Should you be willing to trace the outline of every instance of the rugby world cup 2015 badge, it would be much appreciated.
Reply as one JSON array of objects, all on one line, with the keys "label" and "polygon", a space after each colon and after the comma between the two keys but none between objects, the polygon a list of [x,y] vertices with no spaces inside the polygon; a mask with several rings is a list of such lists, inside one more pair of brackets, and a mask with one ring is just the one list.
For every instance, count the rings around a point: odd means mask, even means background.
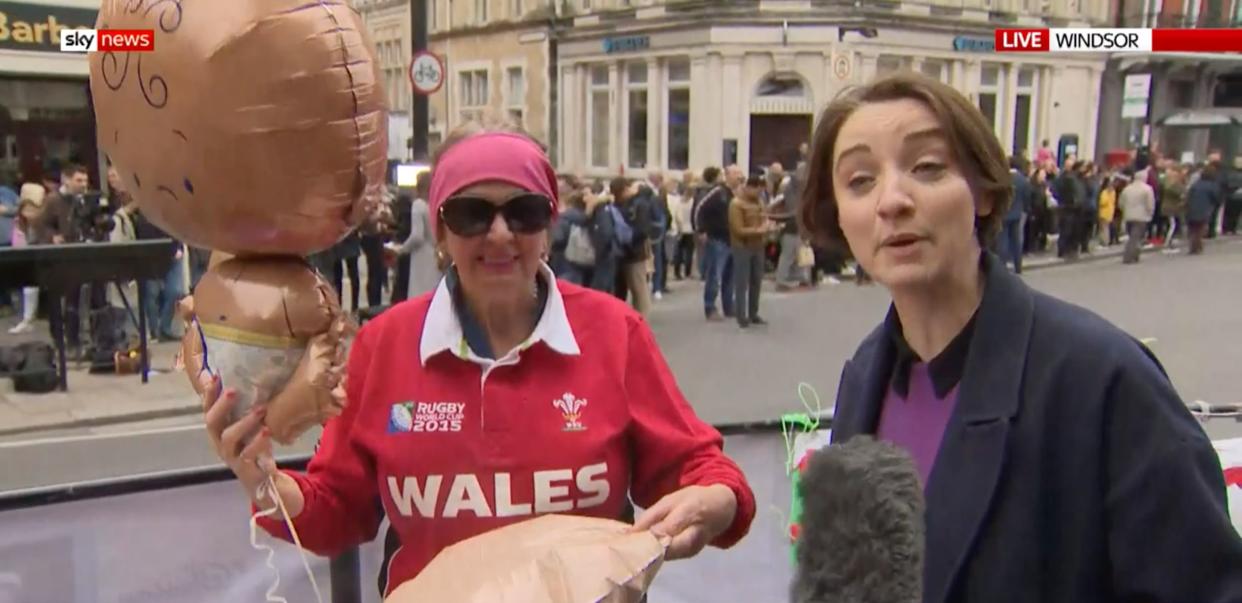
[{"label": "rugby world cup 2015 badge", "polygon": [[414,402],[403,402],[393,404],[391,407],[388,425],[388,433],[407,433],[412,431],[414,420],[413,412],[414,408]]}]

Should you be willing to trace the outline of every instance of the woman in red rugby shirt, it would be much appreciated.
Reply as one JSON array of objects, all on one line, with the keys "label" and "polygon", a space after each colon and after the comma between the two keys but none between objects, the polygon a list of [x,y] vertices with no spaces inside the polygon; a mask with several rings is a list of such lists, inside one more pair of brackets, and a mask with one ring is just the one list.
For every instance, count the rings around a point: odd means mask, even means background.
[{"label": "woman in red rugby shirt", "polygon": [[[348,410],[326,425],[321,443],[305,473],[278,472],[276,482],[304,546],[318,554],[331,555],[373,539],[384,514],[392,524],[381,585],[384,594],[417,574],[440,550],[462,539],[540,514],[567,513],[622,519],[629,510],[629,497],[646,510],[635,526],[671,537],[669,559],[690,557],[709,544],[727,548],[745,536],[755,513],[753,495],[739,467],[723,454],[721,435],[698,418],[684,398],[642,317],[612,296],[558,281],[543,261],[557,204],[557,178],[541,146],[523,134],[475,129],[455,132],[436,154],[430,196],[432,228],[451,266],[436,290],[393,307],[361,329],[351,349],[346,390]],[[246,447],[242,442],[261,428],[261,409],[227,426],[234,395],[215,386],[207,398],[206,424],[217,451],[250,493],[256,491],[270,468],[270,439],[262,432]],[[267,519],[260,524],[276,537],[289,538],[281,522]],[[271,500],[254,500],[257,508],[272,508]]]}]

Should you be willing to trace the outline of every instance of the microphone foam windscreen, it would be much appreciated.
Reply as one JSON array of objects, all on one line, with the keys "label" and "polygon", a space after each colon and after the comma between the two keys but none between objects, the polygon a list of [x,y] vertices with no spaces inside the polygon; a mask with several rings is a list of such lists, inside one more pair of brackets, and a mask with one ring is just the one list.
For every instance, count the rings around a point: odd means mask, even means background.
[{"label": "microphone foam windscreen", "polygon": [[792,603],[916,603],[922,600],[922,577],[925,537],[923,492],[916,466],[908,454],[896,446],[864,436],[857,436],[844,443],[834,444],[817,452],[811,457],[802,477],[803,509],[802,530],[797,543],[797,567],[791,595]]}]

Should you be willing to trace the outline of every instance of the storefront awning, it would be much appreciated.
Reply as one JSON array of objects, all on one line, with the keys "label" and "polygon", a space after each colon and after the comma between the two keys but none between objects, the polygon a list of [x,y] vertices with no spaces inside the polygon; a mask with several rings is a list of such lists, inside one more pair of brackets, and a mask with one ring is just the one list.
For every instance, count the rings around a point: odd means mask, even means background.
[{"label": "storefront awning", "polygon": [[1156,125],[1167,127],[1206,127],[1226,125],[1242,125],[1242,108],[1232,108],[1214,107],[1216,108],[1184,109],[1175,111],[1157,120]]},{"label": "storefront awning", "polygon": [[1119,60],[1119,68],[1124,71],[1132,67],[1161,62],[1171,62],[1184,63],[1196,65],[1207,64],[1223,67],[1237,67],[1242,68],[1242,54],[1236,53],[1200,53],[1178,52],[1123,52],[1121,53],[1112,53],[1110,58]]}]

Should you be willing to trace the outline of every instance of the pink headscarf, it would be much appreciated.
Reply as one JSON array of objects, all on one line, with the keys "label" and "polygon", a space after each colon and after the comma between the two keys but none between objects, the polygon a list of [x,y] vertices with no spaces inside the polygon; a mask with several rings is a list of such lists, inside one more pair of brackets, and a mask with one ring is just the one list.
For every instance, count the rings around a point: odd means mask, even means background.
[{"label": "pink headscarf", "polygon": [[558,212],[558,188],[556,174],[543,150],[531,140],[519,134],[504,132],[487,132],[470,136],[456,143],[440,157],[433,169],[429,195],[430,224],[433,233],[438,233],[439,210],[447,198],[469,186],[486,181],[499,181],[511,184],[528,191],[543,194],[551,200],[553,216]]}]

